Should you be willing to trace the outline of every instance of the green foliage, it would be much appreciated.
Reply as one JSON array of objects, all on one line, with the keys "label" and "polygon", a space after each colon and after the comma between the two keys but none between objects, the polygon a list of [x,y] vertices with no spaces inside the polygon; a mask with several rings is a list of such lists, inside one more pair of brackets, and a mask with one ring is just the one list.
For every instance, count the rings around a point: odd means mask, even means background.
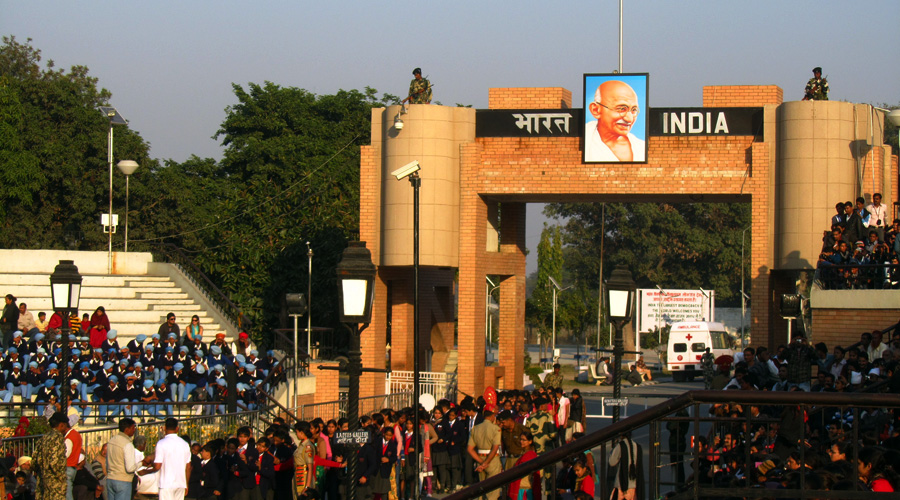
[{"label": "green foliage", "polygon": [[538,326],[544,339],[552,329],[553,293],[553,286],[550,280],[551,276],[559,282],[562,278],[563,272],[562,238],[559,226],[547,226],[545,223],[538,246],[538,272],[537,281],[530,298],[526,302],[526,321]]},{"label": "green foliage", "polygon": [[[260,340],[269,328],[277,326],[283,293],[307,290],[307,240],[315,251],[313,278],[313,324],[336,327],[336,294],[334,268],[347,241],[358,228],[360,146],[370,143],[371,108],[400,103],[398,97],[368,88],[318,96],[302,89],[269,83],[232,86],[238,103],[228,108],[223,123],[215,135],[226,148],[222,162],[194,156],[182,163],[150,160],[148,144],[126,126],[115,126],[114,159],[134,159],[141,166],[130,178],[129,238],[134,250],[152,250],[155,243],[166,242],[182,248],[253,321],[255,339]],[[105,249],[107,240],[98,222],[109,203],[108,120],[96,107],[108,104],[111,95],[80,65],[66,71],[54,69],[52,61],[42,66],[40,50],[6,36],[0,50],[0,236],[6,245],[17,248]],[[125,177],[114,169],[114,212],[125,215]],[[123,238],[116,234],[113,246],[121,248]]]},{"label": "green foliage", "polygon": [[[51,248],[94,249],[107,239],[99,228],[99,215],[108,210],[108,178],[107,145],[108,121],[96,108],[109,100],[110,92],[96,87],[97,82],[84,66],[73,66],[68,72],[54,69],[52,61],[41,67],[41,52],[32,47],[29,39],[24,45],[12,37],[4,37],[0,52],[0,219],[0,237],[8,245],[20,248]],[[134,133],[125,127],[116,129],[116,148],[119,157],[134,159],[144,166],[150,164],[147,145]],[[124,206],[124,191],[118,201]]]},{"label": "green foliage", "polygon": [[[745,203],[708,203],[674,204],[635,203],[631,204],[606,204],[605,221],[606,232],[604,271],[611,272],[617,264],[624,264],[629,268],[639,285],[648,286],[652,283],[671,288],[715,289],[718,305],[738,303],[740,280],[741,233],[750,223],[750,205]],[[601,220],[601,205],[586,203],[557,204],[548,204],[544,211],[549,216],[565,220],[563,235],[566,247],[578,249],[566,254],[566,269],[578,281],[585,281],[589,289],[597,289],[600,264]],[[748,231],[745,248],[750,249],[750,236]],[[749,264],[749,250],[745,254],[745,263]]]}]

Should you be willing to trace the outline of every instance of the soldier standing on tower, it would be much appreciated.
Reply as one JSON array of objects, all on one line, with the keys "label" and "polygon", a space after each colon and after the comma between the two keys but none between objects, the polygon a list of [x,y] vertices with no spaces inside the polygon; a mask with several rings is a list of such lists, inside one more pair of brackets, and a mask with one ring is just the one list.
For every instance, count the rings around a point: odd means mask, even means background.
[{"label": "soldier standing on tower", "polygon": [[415,68],[413,71],[414,79],[410,82],[409,95],[401,102],[405,104],[408,100],[411,104],[430,104],[432,100],[432,86],[428,79],[423,77],[420,68]]},{"label": "soldier standing on tower", "polygon": [[814,77],[809,80],[805,88],[805,94],[803,100],[828,100],[829,85],[826,78],[822,77],[822,70],[820,66],[813,69]]}]

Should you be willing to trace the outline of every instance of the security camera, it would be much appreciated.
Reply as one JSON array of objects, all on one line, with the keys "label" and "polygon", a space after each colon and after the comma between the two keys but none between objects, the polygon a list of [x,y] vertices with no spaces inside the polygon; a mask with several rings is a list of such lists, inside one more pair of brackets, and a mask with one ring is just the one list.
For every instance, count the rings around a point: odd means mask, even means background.
[{"label": "security camera", "polygon": [[415,160],[394,171],[390,174],[395,176],[397,180],[401,180],[419,171],[420,169],[419,161]]}]

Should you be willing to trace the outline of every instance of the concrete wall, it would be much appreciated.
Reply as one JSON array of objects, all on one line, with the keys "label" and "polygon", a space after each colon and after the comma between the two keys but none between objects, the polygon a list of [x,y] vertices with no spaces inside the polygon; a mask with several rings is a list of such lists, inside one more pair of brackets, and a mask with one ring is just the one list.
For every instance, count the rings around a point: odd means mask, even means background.
[{"label": "concrete wall", "polygon": [[381,224],[381,266],[408,266],[413,264],[413,209],[414,191],[408,180],[398,181],[390,172],[415,160],[419,161],[421,167],[420,210],[420,265],[456,266],[458,260],[459,210],[459,144],[474,140],[475,126],[475,109],[425,105],[410,105],[408,113],[401,116],[406,126],[399,131],[394,128],[394,119],[400,111],[401,106],[389,106],[383,110],[380,125],[383,144],[381,163],[381,185],[382,199]]},{"label": "concrete wall", "polygon": [[779,166],[777,170],[776,269],[809,269],[814,267],[821,249],[823,231],[830,230],[830,219],[835,213],[834,205],[839,202],[852,201],[864,193],[868,202],[874,189],[884,194],[884,203],[890,206],[891,188],[890,163],[884,161],[883,138],[883,114],[873,113],[870,105],[833,101],[798,101],[784,103],[778,110],[778,150]]},{"label": "concrete wall", "polygon": [[[0,260],[4,272],[13,273],[52,273],[54,269],[60,260],[73,260],[79,271],[83,275],[108,275],[108,252],[96,252],[49,250],[32,250],[2,249],[0,253]],[[113,274],[126,275],[148,275],[148,265],[153,261],[151,253],[131,252],[113,252]]]}]

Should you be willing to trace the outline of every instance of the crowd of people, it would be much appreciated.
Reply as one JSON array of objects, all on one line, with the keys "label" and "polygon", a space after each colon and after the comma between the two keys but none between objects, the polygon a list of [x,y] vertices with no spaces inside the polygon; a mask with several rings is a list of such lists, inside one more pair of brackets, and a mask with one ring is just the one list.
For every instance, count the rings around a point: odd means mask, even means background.
[{"label": "crowd of people", "polygon": [[[711,405],[710,413],[716,417],[733,418],[733,422],[714,424],[706,436],[698,436],[699,468],[685,479],[685,463],[691,468],[694,445],[690,419],[667,421],[674,474],[679,491],[690,488],[694,481],[713,487],[749,487],[798,489],[802,480],[806,488],[816,490],[900,491],[900,421],[893,411],[882,408],[862,408],[855,416],[853,407],[838,405],[810,410],[794,405],[749,406],[751,423],[744,422],[748,409],[738,405]],[[900,392],[900,374],[895,375],[900,359],[900,337],[885,343],[882,331],[862,332],[859,341],[846,347],[836,346],[830,350],[824,342],[810,346],[802,334],[794,334],[791,343],[770,351],[765,347],[747,348],[733,356],[714,356],[707,350],[701,360],[707,390],[796,391],[837,393],[863,392],[881,389],[894,393]],[[858,445],[858,462],[853,462],[852,449],[855,438]],[[685,440],[692,438],[690,448]],[[746,459],[749,446],[750,462]]]},{"label": "crowd of people", "polygon": [[[122,415],[143,420],[180,414],[175,405],[164,405],[160,403],[190,402],[203,403],[196,411],[225,413],[227,399],[232,397],[241,408],[254,409],[258,401],[258,390],[270,374],[269,385],[284,380],[282,368],[273,350],[262,355],[251,345],[247,333],[241,332],[236,342],[227,342],[224,332],[215,333],[213,341],[206,343],[198,315],[194,315],[189,326],[180,329],[175,313],[168,313],[166,320],[152,336],[139,335],[127,342],[120,340],[102,306],[81,320],[63,318],[56,312],[48,319],[42,311],[35,321],[26,304],[16,304],[16,297],[8,294],[0,328],[2,335],[0,353],[0,401],[10,403],[16,395],[23,401],[36,403],[35,412],[48,417],[58,411],[77,413],[77,418],[102,423]],[[63,359],[63,337],[61,327],[68,323],[74,332],[68,339],[69,359]],[[59,402],[65,390],[69,407],[63,410]],[[67,387],[61,387],[65,377]]]},{"label": "crowd of people", "polygon": [[[863,197],[857,198],[855,204],[849,201],[835,204],[836,213],[831,220],[831,230],[824,233],[822,249],[817,264],[820,285],[828,289],[865,289],[900,288],[900,238],[900,219],[895,219],[888,225],[888,207],[882,203],[882,195],[876,192],[872,197],[872,203],[867,205]],[[873,265],[890,267],[857,267]]]}]

